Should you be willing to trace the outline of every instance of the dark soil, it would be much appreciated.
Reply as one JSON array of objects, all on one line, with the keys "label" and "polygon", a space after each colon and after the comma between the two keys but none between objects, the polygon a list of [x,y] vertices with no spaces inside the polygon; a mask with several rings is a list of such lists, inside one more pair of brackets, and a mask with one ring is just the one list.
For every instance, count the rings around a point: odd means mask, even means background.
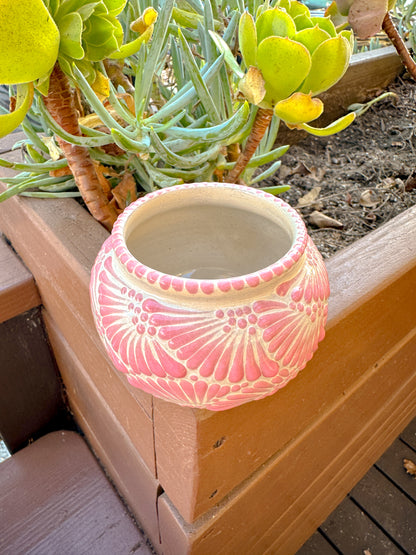
[{"label": "dark soil", "polygon": [[[292,146],[284,157],[278,173],[261,186],[288,183],[292,188],[280,197],[299,210],[315,243],[325,258],[373,230],[416,203],[416,189],[406,192],[406,182],[416,166],[416,101],[416,84],[405,76],[398,79],[387,89],[397,94],[397,99],[388,99],[378,102],[343,132],[328,138],[319,138],[308,136]],[[316,212],[337,221],[320,227],[313,223]],[[311,192],[315,198],[304,197]]]}]

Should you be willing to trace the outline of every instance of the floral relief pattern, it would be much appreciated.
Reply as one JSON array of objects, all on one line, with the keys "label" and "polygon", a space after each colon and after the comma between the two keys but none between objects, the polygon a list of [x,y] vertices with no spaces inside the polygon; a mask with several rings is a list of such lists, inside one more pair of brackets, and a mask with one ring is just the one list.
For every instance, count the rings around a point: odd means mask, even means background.
[{"label": "floral relief pattern", "polygon": [[[91,297],[97,328],[115,366],[126,375],[129,382],[149,393],[186,406],[202,407],[212,410],[222,410],[272,394],[294,378],[312,356],[324,334],[327,311],[328,285],[324,263],[310,239],[298,264],[299,268],[286,279],[284,274],[279,278],[273,295],[240,305],[211,310],[203,310],[173,306],[161,297],[146,294],[117,271],[112,237],[104,245],[94,266],[91,283]],[[130,272],[134,278],[134,267]]]}]

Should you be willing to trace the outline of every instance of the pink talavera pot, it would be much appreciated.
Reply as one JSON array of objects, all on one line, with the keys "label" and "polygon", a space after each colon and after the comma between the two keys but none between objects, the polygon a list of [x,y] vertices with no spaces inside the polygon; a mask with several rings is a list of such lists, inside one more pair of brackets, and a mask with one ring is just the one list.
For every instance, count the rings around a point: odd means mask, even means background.
[{"label": "pink talavera pot", "polygon": [[130,384],[160,398],[186,406],[222,411],[273,394],[294,378],[312,356],[324,334],[329,288],[326,268],[298,213],[281,200],[256,189],[231,184],[203,183],[170,187],[147,195],[129,206],[118,219],[111,235],[102,246],[93,268],[90,288],[93,313],[98,331],[116,368],[124,373]]}]

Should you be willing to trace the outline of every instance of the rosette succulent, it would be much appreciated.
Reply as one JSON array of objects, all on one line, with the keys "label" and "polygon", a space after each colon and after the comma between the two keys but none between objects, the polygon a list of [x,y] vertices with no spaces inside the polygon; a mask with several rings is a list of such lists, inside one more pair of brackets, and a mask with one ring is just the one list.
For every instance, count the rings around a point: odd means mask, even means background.
[{"label": "rosette succulent", "polygon": [[249,101],[265,109],[272,110],[290,126],[302,127],[311,133],[322,134],[332,134],[346,127],[354,118],[354,114],[349,114],[325,130],[311,128],[305,124],[318,118],[323,110],[323,102],[314,97],[330,88],[342,77],[347,69],[352,51],[352,32],[344,30],[338,33],[330,18],[313,17],[306,6],[295,0],[281,0],[272,8],[260,8],[255,18],[247,12],[242,15],[239,26],[239,41],[241,53],[247,72],[239,84],[239,89]]}]

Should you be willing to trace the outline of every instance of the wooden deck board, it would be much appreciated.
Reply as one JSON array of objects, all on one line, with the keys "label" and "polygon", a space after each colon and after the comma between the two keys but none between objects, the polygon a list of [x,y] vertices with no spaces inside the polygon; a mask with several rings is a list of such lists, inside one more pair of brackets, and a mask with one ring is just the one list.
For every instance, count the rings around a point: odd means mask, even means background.
[{"label": "wooden deck board", "polygon": [[385,452],[365,476],[295,555],[326,555],[338,553],[342,555],[361,555],[367,552],[373,555],[394,555],[404,553],[410,555],[416,553],[416,478],[406,473],[402,459],[407,458],[416,463],[416,420],[415,418]]},{"label": "wooden deck board", "polygon": [[308,541],[297,553],[297,555],[336,555],[340,552],[334,548],[329,542],[322,534],[318,529],[311,537]]},{"label": "wooden deck board", "polygon": [[416,504],[416,479],[404,471],[403,464],[403,459],[411,460],[416,463],[416,452],[399,439],[396,439],[392,445],[377,462],[375,466],[384,474]]},{"label": "wooden deck board", "polygon": [[411,555],[416,554],[416,506],[379,471],[374,466],[370,470],[351,492],[352,497],[389,535]]},{"label": "wooden deck board", "polygon": [[347,497],[342,502],[320,528],[320,529],[340,551],[343,554],[363,553],[367,550],[374,555],[400,555],[402,552],[384,533],[351,499]]},{"label": "wooden deck board", "polygon": [[416,419],[414,419],[407,427],[400,436],[400,439],[403,441],[414,450],[416,451]]}]

